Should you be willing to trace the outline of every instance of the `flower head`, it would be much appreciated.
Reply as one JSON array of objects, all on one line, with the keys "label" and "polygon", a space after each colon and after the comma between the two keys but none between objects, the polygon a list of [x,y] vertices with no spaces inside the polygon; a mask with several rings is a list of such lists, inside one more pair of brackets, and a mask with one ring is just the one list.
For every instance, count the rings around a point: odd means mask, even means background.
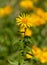
[{"label": "flower head", "polygon": [[36,14],[42,18],[47,21],[47,12],[45,12],[40,8],[36,8]]},{"label": "flower head", "polygon": [[40,62],[43,63],[47,63],[47,50],[46,52],[42,52],[40,59]]},{"label": "flower head", "polygon": [[2,8],[0,8],[0,17],[3,17],[4,15],[4,9]]},{"label": "flower head", "polygon": [[36,14],[42,17],[44,15],[44,11],[40,8],[36,8]]},{"label": "flower head", "polygon": [[30,18],[32,26],[38,26],[46,23],[46,21],[42,18],[39,16],[35,14],[31,14],[31,17]]},{"label": "flower head", "polygon": [[26,55],[27,60],[28,59],[32,58],[32,53],[30,52],[29,51]]},{"label": "flower head", "polygon": [[29,38],[32,34],[32,30],[31,30],[28,28],[26,28],[26,31],[24,27],[23,27],[21,28],[20,29],[20,30],[22,37],[27,36],[29,36]]},{"label": "flower head", "polygon": [[29,0],[24,0],[20,2],[20,6],[27,9],[33,9],[34,8],[33,1]]},{"label": "flower head", "polygon": [[27,27],[25,28],[30,27],[31,27],[30,15],[24,14],[23,14],[17,18],[16,19],[17,25],[20,25],[22,27]]},{"label": "flower head", "polygon": [[40,60],[41,63],[46,63],[47,61],[47,52],[46,48],[43,48],[43,50],[37,47],[38,46],[34,46],[32,47],[32,51],[34,55],[34,57],[35,57],[39,60]]},{"label": "flower head", "polygon": [[27,53],[29,54],[26,54],[26,58],[29,58],[27,59],[34,57],[40,61],[42,63],[47,63],[47,49],[45,48],[41,49],[38,47],[34,45],[34,47],[33,45],[31,50],[33,51]]},{"label": "flower head", "polygon": [[11,13],[12,11],[12,7],[9,5],[8,5],[4,8],[4,12],[6,16],[7,15]]},{"label": "flower head", "polygon": [[41,53],[41,49],[36,46],[33,46],[32,49],[32,51],[35,57],[38,58],[40,57]]}]

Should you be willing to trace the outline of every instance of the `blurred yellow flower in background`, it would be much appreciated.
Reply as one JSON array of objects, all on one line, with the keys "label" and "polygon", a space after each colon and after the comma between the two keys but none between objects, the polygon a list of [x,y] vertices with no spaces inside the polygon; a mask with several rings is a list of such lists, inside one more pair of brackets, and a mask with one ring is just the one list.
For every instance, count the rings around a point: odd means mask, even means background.
[{"label": "blurred yellow flower in background", "polygon": [[12,7],[9,5],[8,5],[4,7],[4,11],[5,15],[7,15],[11,13],[12,11]]},{"label": "blurred yellow flower in background", "polygon": [[32,51],[34,55],[34,58],[35,56],[38,60],[40,56],[42,51],[41,50],[41,49],[36,46],[34,46],[32,47]]},{"label": "blurred yellow flower in background", "polygon": [[42,50],[42,51],[41,55],[39,59],[41,63],[47,63],[47,48],[44,47]]},{"label": "blurred yellow flower in background", "polygon": [[43,12],[42,8],[36,8],[35,10],[37,15],[41,16],[42,18],[44,16],[44,12]]},{"label": "blurred yellow flower in background", "polygon": [[42,18],[40,17],[38,21],[38,25],[41,25],[46,24],[46,21]]},{"label": "blurred yellow flower in background", "polygon": [[32,27],[33,26],[38,26],[46,23],[44,19],[39,16],[35,14],[31,14],[31,18],[30,16],[31,20]]},{"label": "blurred yellow flower in background", "polygon": [[47,51],[47,48],[45,47],[41,50],[43,51]]},{"label": "blurred yellow flower in background", "polygon": [[36,8],[36,14],[45,20],[47,20],[47,12],[45,12],[40,8]]},{"label": "blurred yellow flower in background", "polygon": [[10,14],[12,11],[12,7],[8,5],[3,8],[0,8],[0,17],[3,17]]},{"label": "blurred yellow flower in background", "polygon": [[0,17],[3,17],[4,15],[4,9],[2,8],[0,8]]},{"label": "blurred yellow flower in background", "polygon": [[[29,52],[29,54],[26,54],[26,58],[32,58],[34,55],[34,57],[40,61],[42,63],[47,63],[47,49],[45,48],[41,49],[38,47],[34,45],[34,47],[33,45],[31,50],[33,51]],[[32,55],[33,55],[33,56],[32,56]]]},{"label": "blurred yellow flower in background", "polygon": [[22,7],[28,9],[33,9],[34,7],[33,1],[29,0],[23,0],[18,4]]},{"label": "blurred yellow flower in background", "polygon": [[47,50],[46,52],[42,52],[41,56],[40,57],[40,62],[42,63],[46,63],[47,61]]}]

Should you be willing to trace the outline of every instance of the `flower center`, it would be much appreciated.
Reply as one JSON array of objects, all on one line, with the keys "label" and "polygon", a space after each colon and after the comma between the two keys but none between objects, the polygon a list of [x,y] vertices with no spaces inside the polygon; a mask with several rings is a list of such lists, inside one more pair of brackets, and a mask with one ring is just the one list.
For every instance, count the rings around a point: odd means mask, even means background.
[{"label": "flower center", "polygon": [[27,23],[27,19],[25,17],[24,19],[23,17],[22,22],[26,24]]}]

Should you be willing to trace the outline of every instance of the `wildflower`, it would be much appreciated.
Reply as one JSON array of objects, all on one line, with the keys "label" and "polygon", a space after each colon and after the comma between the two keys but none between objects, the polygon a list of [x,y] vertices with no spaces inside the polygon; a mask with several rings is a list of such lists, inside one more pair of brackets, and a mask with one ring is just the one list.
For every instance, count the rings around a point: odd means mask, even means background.
[{"label": "wildflower", "polygon": [[40,17],[38,21],[38,25],[46,24],[46,21],[42,18]]},{"label": "wildflower", "polygon": [[33,9],[34,8],[33,1],[29,0],[25,0],[20,2],[20,6],[26,9]]},{"label": "wildflower", "polygon": [[32,47],[32,51],[34,55],[34,58],[35,56],[38,60],[41,54],[41,49],[36,46],[34,46]]},{"label": "wildflower", "polygon": [[6,16],[7,15],[11,13],[12,11],[12,7],[8,5],[4,8],[4,12]]},{"label": "wildflower", "polygon": [[44,15],[44,11],[40,8],[36,8],[36,14],[40,16],[41,17],[45,16]]},{"label": "wildflower", "polygon": [[27,27],[25,31],[25,28],[21,28],[20,31],[22,36],[24,37],[25,36],[30,36],[28,37],[32,36],[32,31],[28,28]]},{"label": "wildflower", "polygon": [[30,52],[29,51],[26,55],[27,60],[28,59],[32,58],[32,53]]},{"label": "wildflower", "polygon": [[37,8],[36,10],[36,14],[45,20],[47,20],[47,12],[44,12],[41,8]]},{"label": "wildflower", "polygon": [[23,28],[20,28],[20,32],[23,33],[25,32],[25,27],[21,27]]},{"label": "wildflower", "polygon": [[31,25],[30,16],[26,14],[23,14],[17,18],[16,19],[17,25],[20,25],[21,29],[23,27],[27,27],[25,28],[30,27],[31,27]]},{"label": "wildflower", "polygon": [[[43,50],[39,48],[36,46],[32,46],[32,52],[28,52],[30,53],[25,56],[28,58],[32,58],[34,55],[34,57],[40,61],[42,63],[47,63],[47,49],[45,48],[43,48]],[[33,55],[33,56],[32,56],[32,55]]]},{"label": "wildflower", "polygon": [[4,15],[4,9],[2,8],[0,8],[0,17],[3,17]]},{"label": "wildflower", "polygon": [[25,36],[31,36],[32,35],[32,31],[31,30],[27,28],[25,32]]},{"label": "wildflower", "polygon": [[36,46],[34,46],[32,47],[32,51],[34,55],[34,57],[35,57],[39,60],[40,60],[41,63],[46,63],[47,61],[47,53],[46,48],[42,48],[44,49],[42,50]]},{"label": "wildflower", "polygon": [[35,14],[33,14],[31,15],[31,19],[32,23],[31,21],[32,26],[38,26],[46,23],[44,19]]},{"label": "wildflower", "polygon": [[42,63],[46,63],[47,61],[47,52],[42,52],[40,59],[41,64]]}]

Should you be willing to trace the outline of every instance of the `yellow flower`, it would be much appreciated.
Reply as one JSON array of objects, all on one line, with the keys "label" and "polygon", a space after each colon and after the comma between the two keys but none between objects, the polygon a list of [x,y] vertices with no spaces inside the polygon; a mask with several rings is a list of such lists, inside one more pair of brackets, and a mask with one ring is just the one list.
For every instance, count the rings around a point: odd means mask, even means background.
[{"label": "yellow flower", "polygon": [[47,52],[46,48],[42,48],[44,49],[42,50],[36,46],[34,46],[32,47],[32,51],[34,55],[34,57],[35,57],[39,60],[40,60],[41,63],[46,63],[47,61]]},{"label": "yellow flower", "polygon": [[25,31],[25,27],[21,27],[20,30],[21,33],[24,33]]},{"label": "yellow flower", "polygon": [[[34,55],[34,57],[40,61],[42,63],[47,63],[47,49],[45,48],[41,49],[34,45],[34,47],[33,45],[31,50],[33,51],[27,53],[29,54],[26,54],[26,58],[32,58]],[[33,55],[33,56],[32,56],[32,55]]]},{"label": "yellow flower", "polygon": [[30,27],[31,27],[30,15],[24,14],[23,14],[17,18],[16,19],[17,25],[20,25],[22,27],[27,27],[25,28]]},{"label": "yellow flower", "polygon": [[41,17],[45,16],[44,15],[44,11],[40,8],[36,8],[36,14],[40,16]]},{"label": "yellow flower", "polygon": [[8,5],[4,8],[4,12],[6,16],[7,15],[11,13],[12,11],[12,7]]},{"label": "yellow flower", "polygon": [[41,56],[40,57],[40,62],[42,63],[46,63],[47,61],[47,52],[42,52]]},{"label": "yellow flower", "polygon": [[40,17],[38,21],[38,25],[46,24],[46,21],[42,18]]},{"label": "yellow flower", "polygon": [[44,16],[44,11],[40,8],[36,8],[36,14],[42,17]]},{"label": "yellow flower", "polygon": [[24,0],[20,2],[20,6],[27,9],[33,9],[34,8],[33,1],[29,0]]},{"label": "yellow flower", "polygon": [[34,58],[35,56],[38,60],[41,54],[41,49],[36,46],[34,46],[32,47],[32,51],[34,55]]},{"label": "yellow flower", "polygon": [[45,20],[47,20],[47,12],[45,12],[40,8],[36,8],[36,14]]},{"label": "yellow flower", "polygon": [[38,26],[46,23],[44,19],[39,16],[35,14],[32,14],[30,20],[31,18],[32,23],[31,21],[32,26]]},{"label": "yellow flower", "polygon": [[34,26],[37,26],[38,24],[39,17],[35,14],[33,14],[32,13],[31,18],[32,23],[30,23]]},{"label": "yellow flower", "polygon": [[25,32],[25,36],[31,36],[32,35],[32,31],[31,30],[27,28]]},{"label": "yellow flower", "polygon": [[36,14],[32,14],[26,15],[24,14],[20,16],[17,18],[16,19],[17,25],[20,25],[22,27],[20,28],[25,27],[27,28],[28,27],[40,26],[38,25],[46,24],[46,21],[45,21],[47,18],[47,13],[44,14],[46,15],[42,14],[45,15],[43,17],[39,16]]},{"label": "yellow flower", "polygon": [[32,31],[28,28],[26,28],[26,31],[24,27],[23,27],[21,28],[20,29],[20,30],[22,37],[26,36],[30,36],[28,37],[32,36]]},{"label": "yellow flower", "polygon": [[30,52],[29,51],[27,55],[26,53],[26,58],[28,59],[32,58],[32,54],[31,56],[32,53]]},{"label": "yellow flower", "polygon": [[2,8],[0,8],[0,17],[3,17],[4,15],[4,9]]}]

